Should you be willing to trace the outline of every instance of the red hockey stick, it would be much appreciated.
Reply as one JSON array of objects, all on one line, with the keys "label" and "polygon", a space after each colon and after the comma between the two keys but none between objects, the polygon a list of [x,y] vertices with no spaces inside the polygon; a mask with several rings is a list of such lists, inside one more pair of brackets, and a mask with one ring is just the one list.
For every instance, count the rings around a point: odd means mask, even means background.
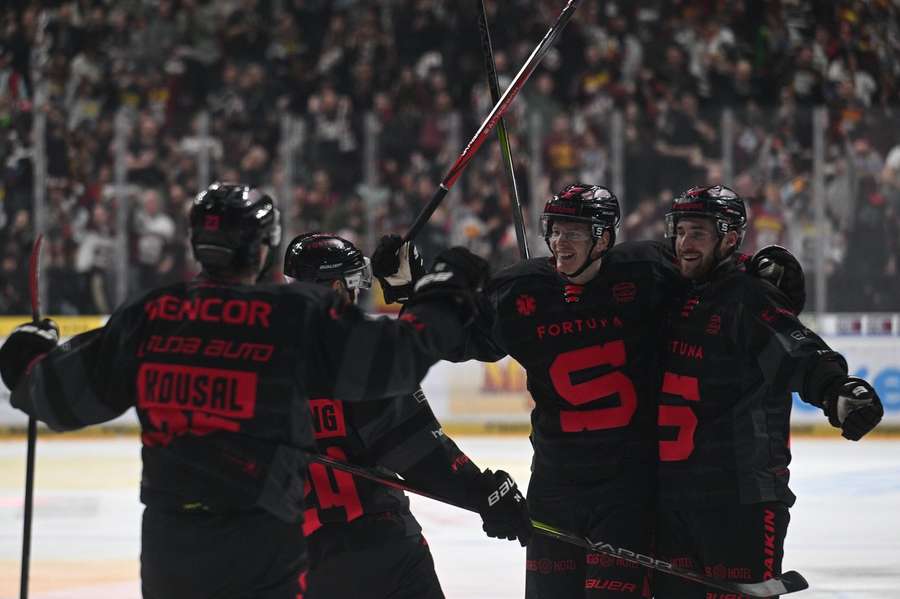
[{"label": "red hockey stick", "polygon": [[[29,416],[28,424],[25,492],[23,523],[23,535],[20,586],[20,599],[27,599],[28,595],[29,569],[30,565],[31,532],[33,515],[33,501],[35,458],[37,431],[35,417]],[[39,272],[40,266],[40,257],[43,235],[39,233],[34,242],[29,262],[29,285],[33,322],[37,323],[41,319],[40,308]]]},{"label": "red hockey stick", "polygon": [[513,100],[518,94],[530,76],[547,53],[572,17],[581,0],[569,0],[556,20],[532,52],[511,83],[445,176],[431,200],[422,210],[404,237],[403,241],[409,241],[413,239],[435,211],[477,151],[508,109]]}]

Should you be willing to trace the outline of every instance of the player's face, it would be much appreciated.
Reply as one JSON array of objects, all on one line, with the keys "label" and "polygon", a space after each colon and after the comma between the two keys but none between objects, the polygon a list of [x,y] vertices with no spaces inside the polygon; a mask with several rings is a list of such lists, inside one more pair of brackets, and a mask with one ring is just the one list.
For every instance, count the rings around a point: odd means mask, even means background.
[{"label": "player's face", "polygon": [[341,297],[342,301],[349,303],[356,303],[356,292],[347,288],[347,287],[341,279],[336,279],[331,282],[332,289]]},{"label": "player's face", "polygon": [[584,264],[588,257],[592,247],[591,226],[586,223],[559,221],[552,224],[549,239],[549,246],[555,259],[557,271],[564,274],[574,272]]},{"label": "player's face", "polygon": [[682,275],[689,279],[696,279],[701,278],[708,274],[715,264],[715,253],[719,240],[712,219],[683,217],[678,220],[676,228],[675,249],[678,265]]}]

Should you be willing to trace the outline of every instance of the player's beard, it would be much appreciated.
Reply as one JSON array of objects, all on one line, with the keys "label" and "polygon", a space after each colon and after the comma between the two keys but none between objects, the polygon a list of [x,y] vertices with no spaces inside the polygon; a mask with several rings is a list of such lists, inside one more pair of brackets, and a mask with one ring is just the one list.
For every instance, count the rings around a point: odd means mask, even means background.
[{"label": "player's beard", "polygon": [[[681,273],[685,278],[692,280],[697,280],[706,277],[713,269],[717,262],[717,251],[715,250],[706,254],[695,252],[688,253],[686,257],[679,256],[678,262]],[[686,259],[688,258],[696,258],[694,259]]]}]

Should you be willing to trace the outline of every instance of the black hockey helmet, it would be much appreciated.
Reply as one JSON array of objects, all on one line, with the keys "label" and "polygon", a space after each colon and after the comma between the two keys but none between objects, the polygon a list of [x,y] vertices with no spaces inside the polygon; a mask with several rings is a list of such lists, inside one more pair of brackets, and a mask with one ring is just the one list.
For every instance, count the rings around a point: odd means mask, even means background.
[{"label": "black hockey helmet", "polygon": [[739,247],[744,237],[748,221],[746,207],[743,200],[731,189],[722,185],[693,187],[687,190],[673,200],[670,212],[666,213],[666,238],[675,238],[678,219],[685,216],[705,218],[713,220],[717,233],[720,238],[730,231],[737,231],[738,239],[735,248]]},{"label": "black hockey helmet", "polygon": [[616,232],[621,216],[618,199],[612,191],[604,186],[579,184],[570,184],[546,202],[541,217],[541,224],[545,240],[549,239],[553,222],[558,220],[563,221],[585,222],[591,225],[591,234],[593,239],[598,240],[602,237],[604,231],[610,231],[610,248],[614,245]]},{"label": "black hockey helmet", "polygon": [[190,210],[191,244],[195,257],[210,274],[219,275],[246,272],[257,268],[262,245],[269,246],[269,253],[266,263],[258,274],[262,276],[272,264],[281,239],[281,229],[278,209],[273,198],[257,189],[245,185],[215,182],[197,195]]},{"label": "black hockey helmet", "polygon": [[342,279],[348,290],[367,289],[372,285],[372,272],[369,260],[353,243],[336,235],[324,233],[307,233],[298,236],[290,242],[285,254],[283,271],[285,275],[298,280],[319,283]]}]

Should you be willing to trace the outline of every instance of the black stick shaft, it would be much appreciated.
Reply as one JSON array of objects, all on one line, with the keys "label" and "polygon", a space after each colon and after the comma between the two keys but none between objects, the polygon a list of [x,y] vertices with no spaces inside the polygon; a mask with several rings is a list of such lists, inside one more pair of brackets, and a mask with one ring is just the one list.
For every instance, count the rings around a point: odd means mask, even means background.
[{"label": "black stick shaft", "polygon": [[415,237],[439,205],[488,136],[548,51],[571,19],[581,0],[569,0],[554,23],[532,52],[511,83],[445,176],[431,200],[422,210],[410,228],[404,236],[403,241],[410,241]]},{"label": "black stick shaft", "polygon": [[28,590],[30,566],[31,537],[33,514],[33,499],[36,445],[37,432],[36,421],[33,417],[28,417],[27,442],[26,473],[24,507],[23,531],[20,583],[20,599],[28,599]]},{"label": "black stick shaft", "polygon": [[[716,588],[755,597],[767,597],[786,594],[805,589],[808,585],[803,577],[795,571],[786,572],[780,577],[757,583],[740,583],[706,577],[698,572],[677,567],[661,560],[602,542],[595,542],[571,532],[559,529],[543,522],[531,520],[535,532],[563,542],[578,546],[590,551],[607,555]],[[431,499],[469,511],[477,512],[473,507],[464,505],[413,487],[398,478],[367,467],[342,462],[321,454],[306,453],[309,460],[382,484]]]},{"label": "black stick shaft", "polygon": [[[517,241],[520,257],[525,260],[530,257],[526,230],[517,185],[509,138],[505,123],[505,119],[501,118],[497,125],[497,136],[507,175],[512,202],[512,210]],[[479,28],[481,36],[481,41],[492,101],[496,104],[500,97],[499,82],[493,52],[492,45],[484,0],[476,0],[479,6]]]},{"label": "black stick shaft", "polygon": [[[28,421],[25,492],[23,512],[23,532],[20,583],[20,599],[27,599],[28,593],[33,513],[33,501],[35,461],[37,433],[36,420],[30,416]],[[43,236],[39,233],[34,242],[29,263],[29,285],[33,322],[37,322],[41,319],[40,308],[39,281],[40,253]]]}]

